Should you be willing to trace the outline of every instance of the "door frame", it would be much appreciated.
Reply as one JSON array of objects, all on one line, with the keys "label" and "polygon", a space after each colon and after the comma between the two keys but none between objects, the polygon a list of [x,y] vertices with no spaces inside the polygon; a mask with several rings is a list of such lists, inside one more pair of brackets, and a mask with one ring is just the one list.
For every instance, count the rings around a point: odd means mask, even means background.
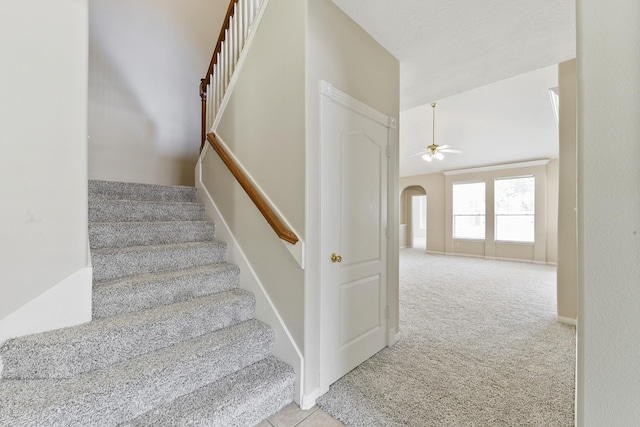
[{"label": "door frame", "polygon": [[[397,120],[378,111],[346,93],[339,90],[326,81],[320,81],[320,164],[320,183],[325,172],[323,142],[330,130],[332,125],[330,112],[332,104],[338,104],[366,117],[386,127],[388,131],[387,166],[387,234],[386,257],[387,281],[386,286],[388,314],[386,325],[386,346],[393,346],[397,340],[398,332],[398,231],[398,196],[399,190],[397,128]],[[329,386],[324,367],[327,362],[327,343],[328,339],[325,325],[328,307],[325,301],[327,294],[322,292],[322,284],[327,274],[320,267],[319,324],[320,351],[319,358],[319,374],[320,396],[328,390]],[[330,197],[329,190],[320,185],[320,237],[322,241],[327,222],[325,215],[326,207],[321,203]],[[325,256],[326,251],[321,241],[320,246],[319,257]],[[322,260],[318,259],[318,265],[322,267]]]}]

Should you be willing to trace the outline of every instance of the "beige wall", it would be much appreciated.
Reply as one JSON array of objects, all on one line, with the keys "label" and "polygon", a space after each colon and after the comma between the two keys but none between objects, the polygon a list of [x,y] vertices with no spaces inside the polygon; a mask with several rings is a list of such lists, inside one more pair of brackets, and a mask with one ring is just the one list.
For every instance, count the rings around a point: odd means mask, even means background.
[{"label": "beige wall", "polygon": [[578,156],[578,235],[579,247],[577,407],[577,426],[636,426],[640,417],[640,335],[638,331],[640,319],[640,119],[640,27],[638,23],[640,4],[637,0],[613,0],[605,2],[577,0]]},{"label": "beige wall", "polygon": [[266,11],[230,99],[216,132],[293,227],[300,236],[304,239],[305,185],[305,103],[304,70],[305,47],[304,42],[305,20],[305,2],[289,0],[271,0]]},{"label": "beige wall", "polygon": [[559,65],[558,73],[560,104],[559,111],[560,121],[559,136],[560,174],[559,185],[558,226],[558,254],[557,287],[558,316],[567,319],[576,319],[577,315],[577,225],[576,220],[577,190],[577,152],[576,117],[576,61],[572,60]]},{"label": "beige wall", "polygon": [[86,0],[61,0],[54,2],[46,0],[3,0],[0,4],[0,55],[2,59],[2,78],[0,82],[0,128],[2,132],[0,163],[0,197],[2,201],[0,228],[0,320],[4,317],[87,265],[87,151],[86,146],[88,13]]},{"label": "beige wall", "polygon": [[[501,258],[530,261],[542,263],[556,263],[556,253],[557,229],[555,224],[548,228],[547,221],[556,219],[557,203],[558,172],[558,160],[551,160],[547,165],[511,168],[498,170],[464,173],[452,175],[430,174],[400,178],[400,190],[416,184],[426,189],[428,201],[427,230],[427,251],[493,258]],[[493,208],[494,199],[493,188],[494,179],[504,177],[526,176],[533,175],[536,179],[535,211],[536,215],[535,244],[525,244],[496,242],[494,237]],[[486,182],[486,236],[485,241],[454,240],[452,236],[452,185],[457,182],[481,182]]]},{"label": "beige wall", "polygon": [[[306,63],[306,139],[307,159],[306,172],[307,176],[306,189],[308,200],[305,232],[308,250],[307,266],[305,270],[305,318],[310,320],[305,328],[305,392],[311,392],[319,387],[319,314],[318,307],[319,295],[320,220],[319,213],[320,189],[319,185],[320,169],[320,81],[325,80],[336,88],[393,118],[399,118],[399,62],[329,0],[307,0]],[[397,293],[397,261],[388,274]],[[398,229],[397,210],[393,210],[396,216],[389,221],[393,230]],[[391,203],[398,207],[399,193],[390,195]],[[398,306],[392,308],[394,324],[398,323]],[[397,233],[394,231],[393,248],[397,250]],[[394,168],[389,177],[397,173]]]},{"label": "beige wall", "polygon": [[[246,170],[292,226],[297,234],[304,239],[305,181],[304,158],[304,47],[305,3],[294,0],[270,0],[243,67],[238,72],[237,81],[216,132]],[[203,181],[234,235],[290,331],[298,347],[303,348],[304,322],[304,284],[303,271],[281,242],[214,152],[210,150],[203,165]]]},{"label": "beige wall", "polygon": [[445,253],[445,231],[444,227],[445,221],[445,176],[442,174],[427,174],[407,177],[401,177],[399,183],[400,192],[410,186],[416,185],[422,187],[426,191],[427,197],[427,252]]},{"label": "beige wall", "polygon": [[89,178],[96,179],[164,184],[194,185],[193,173],[200,144],[200,99],[198,95],[198,85],[208,66],[228,4],[228,0],[140,0],[133,2],[126,0],[91,0],[89,11],[90,21],[88,119],[89,145],[88,152]]}]

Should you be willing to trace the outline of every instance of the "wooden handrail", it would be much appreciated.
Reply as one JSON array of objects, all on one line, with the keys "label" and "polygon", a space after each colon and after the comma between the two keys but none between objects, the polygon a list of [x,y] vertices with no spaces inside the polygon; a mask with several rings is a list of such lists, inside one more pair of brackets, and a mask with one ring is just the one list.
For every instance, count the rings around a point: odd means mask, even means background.
[{"label": "wooden handrail", "polygon": [[295,245],[299,240],[295,233],[288,229],[273,211],[232,158],[230,156],[216,137],[214,133],[207,133],[207,139],[213,148],[217,153],[241,186],[272,228],[279,238]]},{"label": "wooden handrail", "polygon": [[225,39],[226,32],[229,28],[235,5],[239,0],[231,0],[227,10],[221,30],[215,47],[212,56],[206,75],[201,81],[200,86],[200,94],[202,106],[202,116],[201,139],[200,152],[203,149],[206,138],[206,119],[207,87],[208,85],[215,66],[217,62],[218,55],[221,51],[222,45]]}]

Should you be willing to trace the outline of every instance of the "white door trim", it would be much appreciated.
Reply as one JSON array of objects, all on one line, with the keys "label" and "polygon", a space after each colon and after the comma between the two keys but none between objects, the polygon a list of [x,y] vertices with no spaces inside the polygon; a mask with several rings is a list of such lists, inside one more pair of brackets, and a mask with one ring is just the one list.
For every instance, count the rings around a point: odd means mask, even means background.
[{"label": "white door trim", "polygon": [[[321,117],[321,145],[323,136],[331,125],[329,110],[331,103],[339,104],[388,128],[388,143],[387,154],[389,159],[387,163],[387,243],[386,247],[387,267],[386,281],[388,317],[387,321],[386,340],[388,346],[393,345],[396,341],[398,333],[397,317],[397,305],[398,297],[397,292],[398,268],[397,264],[398,248],[398,235],[397,231],[398,217],[397,213],[398,203],[397,132],[397,120],[382,113],[334,87],[323,79],[320,83],[321,101],[320,109]],[[320,317],[320,395],[324,394],[328,389],[325,371],[326,362],[327,336],[323,319],[325,315],[325,306],[324,299],[321,292],[319,309]],[[327,200],[326,188],[320,187],[321,200]],[[325,207],[321,206],[320,224],[324,224],[323,214]],[[323,280],[323,273],[321,269],[320,274],[320,284]],[[321,251],[320,256],[326,255]]]}]

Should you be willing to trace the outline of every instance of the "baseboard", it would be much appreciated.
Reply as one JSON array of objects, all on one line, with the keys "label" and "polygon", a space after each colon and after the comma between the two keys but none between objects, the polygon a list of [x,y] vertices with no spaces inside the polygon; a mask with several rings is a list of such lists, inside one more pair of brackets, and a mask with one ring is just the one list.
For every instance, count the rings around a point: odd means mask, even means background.
[{"label": "baseboard", "polygon": [[388,336],[387,345],[390,347],[394,346],[398,341],[400,338],[400,333],[395,327],[388,330]]},{"label": "baseboard", "polygon": [[8,339],[76,325],[91,321],[92,315],[92,267],[86,267],[78,270],[17,310],[0,320],[0,345]]},{"label": "baseboard", "polygon": [[316,400],[320,397],[320,388],[316,388],[316,389],[312,391],[309,393],[303,395],[299,404],[299,405],[302,410],[306,410],[310,409],[316,404]]},{"label": "baseboard", "polygon": [[570,318],[561,316],[557,316],[556,319],[558,322],[574,326],[578,325],[577,324],[577,319]]},{"label": "baseboard", "polygon": [[242,282],[241,287],[253,293],[256,299],[256,307],[264,308],[255,314],[257,319],[271,326],[275,334],[273,353],[276,357],[292,366],[296,373],[296,377],[294,397],[295,402],[302,406],[303,400],[302,392],[303,388],[304,359],[292,336],[254,269],[216,205],[211,195],[202,182],[201,175],[201,162],[208,150],[206,145],[196,166],[196,183],[198,199],[205,205],[205,211],[209,220],[214,221],[216,229],[216,238],[226,242],[229,262],[237,264],[241,271]]},{"label": "baseboard", "polygon": [[446,253],[441,251],[439,251],[427,250],[426,253],[431,254],[442,255],[446,255]]}]

